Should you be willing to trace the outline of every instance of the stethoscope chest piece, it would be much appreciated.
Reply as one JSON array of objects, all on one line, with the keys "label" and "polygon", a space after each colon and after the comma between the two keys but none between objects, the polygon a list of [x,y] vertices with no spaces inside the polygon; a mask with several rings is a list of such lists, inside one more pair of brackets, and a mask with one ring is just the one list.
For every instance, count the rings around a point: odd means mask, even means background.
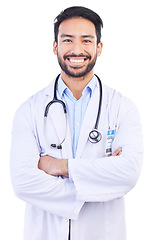
[{"label": "stethoscope chest piece", "polygon": [[95,143],[99,142],[102,138],[102,134],[96,129],[93,129],[89,134],[89,140],[91,143]]}]

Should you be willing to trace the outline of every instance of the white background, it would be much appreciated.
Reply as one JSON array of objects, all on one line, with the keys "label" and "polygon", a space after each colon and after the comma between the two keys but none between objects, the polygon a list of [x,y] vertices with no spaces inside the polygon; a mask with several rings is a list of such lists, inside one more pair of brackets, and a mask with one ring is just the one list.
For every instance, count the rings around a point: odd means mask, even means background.
[{"label": "white background", "polygon": [[153,131],[153,110],[152,106],[153,100],[152,88],[153,76],[153,9],[151,0],[102,0],[98,1],[78,0],[59,1],[45,0],[6,0],[0,2],[0,110],[0,138],[1,154],[0,187],[1,191],[0,204],[0,239],[22,240],[24,216],[24,203],[15,197],[11,186],[9,168],[9,160],[12,122],[15,111],[19,105],[29,97],[47,85],[59,73],[59,69],[57,61],[52,51],[53,33],[53,21],[60,11],[72,5],[82,5],[90,8],[97,12],[102,18],[104,23],[104,28],[102,32],[102,40],[104,45],[102,55],[98,60],[95,71],[99,75],[103,82],[111,87],[116,89],[134,101],[138,106],[141,116],[143,128],[145,149],[144,162],[141,176],[137,185],[126,197],[126,212],[128,240],[136,240],[153,239],[152,223],[153,207],[153,159],[152,155]]}]

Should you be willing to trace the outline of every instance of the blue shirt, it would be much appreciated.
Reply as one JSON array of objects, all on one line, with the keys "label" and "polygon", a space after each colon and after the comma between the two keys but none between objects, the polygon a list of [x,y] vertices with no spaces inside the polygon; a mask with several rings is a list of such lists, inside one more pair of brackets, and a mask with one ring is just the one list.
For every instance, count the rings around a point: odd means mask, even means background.
[{"label": "blue shirt", "polygon": [[73,158],[75,158],[79,137],[80,132],[82,124],[83,119],[89,102],[92,95],[95,89],[97,84],[97,80],[95,76],[93,76],[93,77],[83,91],[82,94],[81,98],[78,100],[74,97],[72,93],[63,81],[61,77],[59,78],[58,83],[57,89],[60,96],[63,101],[65,102],[67,110],[68,121],[70,129],[71,134],[72,148]]}]

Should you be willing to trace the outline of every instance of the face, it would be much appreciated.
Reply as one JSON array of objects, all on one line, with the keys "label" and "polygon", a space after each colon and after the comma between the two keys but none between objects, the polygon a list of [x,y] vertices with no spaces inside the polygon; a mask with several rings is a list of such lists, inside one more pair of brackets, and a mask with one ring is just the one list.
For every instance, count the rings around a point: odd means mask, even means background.
[{"label": "face", "polygon": [[97,56],[100,56],[102,49],[102,42],[97,45],[97,41],[96,30],[94,25],[91,21],[81,18],[74,18],[63,21],[60,25],[59,27],[58,38],[58,43],[54,42],[53,49],[55,54],[57,55],[59,64],[63,73],[65,73],[67,76],[75,78],[79,78],[93,72],[93,68],[96,62]]}]

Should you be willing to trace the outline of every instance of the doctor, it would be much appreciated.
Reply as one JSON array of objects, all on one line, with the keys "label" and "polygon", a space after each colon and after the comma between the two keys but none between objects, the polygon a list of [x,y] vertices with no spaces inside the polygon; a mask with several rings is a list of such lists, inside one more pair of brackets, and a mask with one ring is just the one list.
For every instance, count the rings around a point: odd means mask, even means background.
[{"label": "doctor", "polygon": [[[94,75],[94,67],[97,57],[101,55],[103,45],[100,40],[101,34],[102,20],[96,13],[89,9],[82,7],[73,7],[67,9],[58,15],[54,24],[55,38],[53,50],[57,57],[62,72],[56,80],[56,88],[54,79],[49,86],[30,98],[20,106],[15,115],[12,133],[11,162],[11,176],[15,194],[26,202],[24,240],[126,240],[125,228],[124,197],[136,184],[141,170],[143,152],[141,126],[137,109],[131,101],[102,83],[102,93],[98,77]],[[97,141],[93,142],[89,140],[89,133],[95,128],[98,112],[100,112],[97,129],[100,136]],[[66,114],[63,110],[63,103],[53,102],[48,109],[47,117],[43,117],[46,107],[54,98],[56,94],[59,101],[65,102]]]}]

